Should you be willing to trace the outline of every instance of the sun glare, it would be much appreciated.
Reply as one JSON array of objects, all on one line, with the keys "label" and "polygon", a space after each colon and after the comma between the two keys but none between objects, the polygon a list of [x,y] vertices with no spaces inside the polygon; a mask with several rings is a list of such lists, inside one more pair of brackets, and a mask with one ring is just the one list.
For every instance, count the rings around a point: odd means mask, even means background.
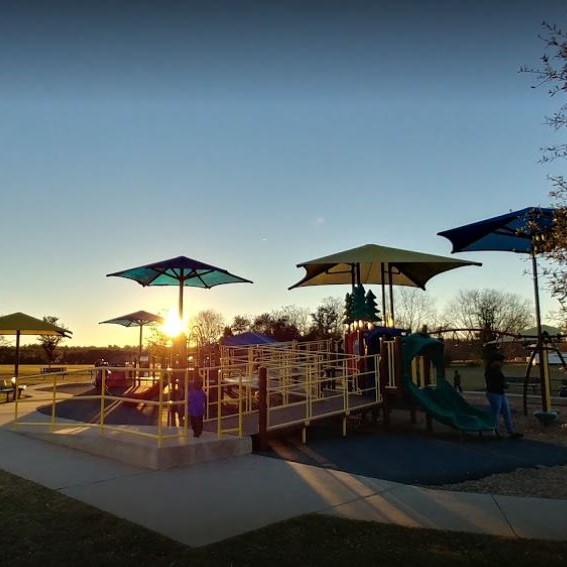
[{"label": "sun glare", "polygon": [[173,307],[168,313],[165,318],[162,328],[164,333],[171,337],[175,337],[184,332],[187,327],[187,321],[179,318],[177,310]]}]

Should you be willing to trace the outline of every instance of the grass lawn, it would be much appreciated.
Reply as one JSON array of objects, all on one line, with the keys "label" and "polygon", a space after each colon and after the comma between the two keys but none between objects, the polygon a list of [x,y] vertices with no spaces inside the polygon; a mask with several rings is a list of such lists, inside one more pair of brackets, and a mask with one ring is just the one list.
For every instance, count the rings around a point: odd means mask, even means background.
[{"label": "grass lawn", "polygon": [[[452,383],[453,372],[457,369],[461,375],[464,390],[481,391],[485,390],[484,369],[482,365],[478,366],[457,365],[446,368],[446,378]],[[514,363],[510,363],[503,366],[503,371],[508,380],[510,392],[517,393],[522,393],[523,383],[526,370],[526,364]],[[550,376],[552,391],[552,395],[558,395],[563,380],[567,380],[567,375],[557,366],[550,366]],[[534,382],[539,383],[539,368],[536,366],[531,369],[530,378],[530,382]]]},{"label": "grass lawn", "polygon": [[455,567],[476,565],[521,567],[530,565],[563,566],[567,563],[567,542],[547,542],[532,540],[516,540],[469,534],[414,529],[314,515],[301,517],[202,548],[193,549],[150,531],[13,475],[0,471],[0,564],[12,567],[25,566],[137,567],[184,566],[321,566],[406,566],[410,565]]},{"label": "grass lawn", "polygon": [[[41,369],[47,367],[47,364],[31,365],[25,365],[19,366],[19,380],[21,384],[27,384],[31,385],[39,383],[51,383],[52,377],[48,374],[41,374]],[[83,379],[86,379],[87,373],[81,374],[81,370],[92,369],[94,365],[64,365],[54,364],[53,367],[64,367],[69,374],[75,373]],[[0,367],[0,379],[10,380],[14,374],[14,364],[2,364]],[[58,380],[62,379],[58,376]]]}]

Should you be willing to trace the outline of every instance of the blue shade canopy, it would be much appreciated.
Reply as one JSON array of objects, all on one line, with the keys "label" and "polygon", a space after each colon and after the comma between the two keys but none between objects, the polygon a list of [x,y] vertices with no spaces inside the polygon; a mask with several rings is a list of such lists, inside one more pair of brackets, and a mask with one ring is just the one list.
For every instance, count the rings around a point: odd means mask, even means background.
[{"label": "blue shade canopy", "polygon": [[140,327],[156,323],[160,323],[164,320],[162,316],[153,314],[145,311],[139,311],[101,322],[101,324],[118,324],[127,327]]},{"label": "blue shade canopy", "polygon": [[153,314],[142,310],[112,319],[101,322],[101,324],[118,324],[127,327],[139,327],[139,358],[142,354],[143,336],[143,326],[150,325],[157,323],[163,323],[164,319],[162,316]]},{"label": "blue shade canopy", "polygon": [[534,237],[550,232],[553,224],[554,209],[550,208],[529,207],[523,209],[440,232],[437,234],[450,240],[453,246],[452,252],[477,251],[507,251],[523,253],[532,253]]},{"label": "blue shade canopy", "polygon": [[[543,237],[552,232],[555,209],[551,208],[530,207],[437,233],[450,240],[453,246],[452,252],[479,251],[505,251],[531,254],[533,278],[537,337],[537,349],[541,358],[543,350],[542,328],[539,295],[537,263],[536,259],[538,238]],[[549,377],[544,370],[544,365],[540,364],[539,367],[542,397],[542,408],[545,412],[550,410]]]},{"label": "blue shade canopy", "polygon": [[134,280],[143,286],[179,286],[179,317],[183,318],[183,287],[211,288],[218,285],[234,283],[253,283],[252,281],[235,275],[221,268],[183,256],[179,256],[149,264],[112,273],[106,276],[118,276]]},{"label": "blue shade canopy", "polygon": [[109,274],[106,276],[118,276],[131,279],[139,283],[143,286],[165,286],[178,285],[203,288],[211,288],[217,285],[233,283],[254,283],[249,280],[232,274],[225,270],[184,256],[177,257]]},{"label": "blue shade canopy", "polygon": [[223,337],[222,342],[223,346],[229,346],[234,347],[277,343],[278,341],[268,336],[253,332],[245,332],[238,335],[227,336]]}]

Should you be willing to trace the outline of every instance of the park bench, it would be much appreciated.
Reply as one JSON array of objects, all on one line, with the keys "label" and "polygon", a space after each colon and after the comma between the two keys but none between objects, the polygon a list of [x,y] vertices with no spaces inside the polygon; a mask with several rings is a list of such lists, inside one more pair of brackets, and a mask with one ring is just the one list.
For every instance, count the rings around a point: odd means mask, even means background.
[{"label": "park bench", "polygon": [[66,367],[42,367],[40,371],[41,374],[55,373],[59,373],[66,372]]},{"label": "park bench", "polygon": [[[16,390],[15,386],[8,380],[4,379],[0,387],[0,394],[4,394],[6,402],[15,400],[15,396]],[[17,387],[17,395],[19,399],[21,394],[27,387],[26,385],[21,385]]]}]

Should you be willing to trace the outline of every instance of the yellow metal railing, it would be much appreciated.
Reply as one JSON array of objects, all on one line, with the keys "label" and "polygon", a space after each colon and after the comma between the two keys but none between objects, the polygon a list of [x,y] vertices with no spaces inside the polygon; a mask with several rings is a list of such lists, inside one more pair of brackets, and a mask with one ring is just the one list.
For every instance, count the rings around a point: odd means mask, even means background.
[{"label": "yellow metal railing", "polygon": [[[124,373],[125,368],[109,367],[102,367],[78,371],[54,372],[47,375],[28,376],[27,379],[31,381],[41,378],[43,382],[52,388],[48,396],[42,397],[41,390],[35,389],[33,396],[15,398],[13,427],[24,426],[30,427],[67,428],[76,428],[78,424],[83,428],[98,428],[102,435],[106,431],[119,431],[126,434],[154,439],[160,447],[165,440],[188,437],[187,420],[182,418],[186,414],[188,386],[188,371],[177,371],[152,369],[152,377],[142,378],[137,374],[136,379],[139,383],[147,380],[149,387],[158,384],[158,400],[147,399],[128,390],[122,394],[114,393],[107,384],[112,373]],[[91,386],[94,392],[71,397],[78,402],[96,401],[100,403],[97,416],[91,417],[91,421],[59,419],[57,415],[57,404],[70,398],[70,394],[63,394],[64,387],[69,384]],[[119,426],[108,423],[108,417],[123,403],[143,404],[157,410],[158,419],[155,426],[146,426],[142,429],[136,426]],[[41,406],[43,402],[51,405],[48,421],[31,420],[24,414],[23,407],[32,405],[36,408]],[[124,384],[133,383],[134,374],[125,374]],[[179,425],[173,423],[175,416],[179,416]],[[164,418],[168,427],[164,429]],[[100,385],[97,392],[96,383]]]},{"label": "yellow metal railing", "polygon": [[[207,399],[205,418],[206,429],[220,436],[228,434],[242,436],[258,429],[259,371],[265,368],[266,382],[267,429],[272,430],[299,424],[308,425],[314,420],[336,415],[347,416],[353,412],[381,404],[379,367],[379,355],[363,356],[350,355],[330,351],[330,341],[317,341],[312,343],[292,343],[256,346],[245,349],[223,349],[219,366],[180,370],[154,368],[128,376],[134,381],[131,389],[119,394],[111,384],[113,372],[124,372],[123,368],[93,368],[76,372],[54,373],[41,378],[51,383],[51,391],[43,398],[35,391],[34,397],[15,400],[14,426],[76,427],[78,423],[58,418],[57,403],[69,398],[69,394],[63,394],[61,386],[69,383],[100,384],[100,391],[86,392],[73,399],[99,402],[97,418],[78,422],[85,427],[98,427],[101,434],[108,430],[118,430],[124,433],[154,439],[159,446],[170,438],[189,438],[187,414],[189,393],[193,378],[200,377]],[[124,403],[141,404],[158,414],[154,425],[141,427],[118,426],[109,423],[109,415]],[[21,405],[31,403],[37,406],[38,402],[52,405],[47,422],[28,419],[20,414]],[[388,345],[388,376],[384,378],[388,385],[393,384],[395,359],[393,346]],[[144,398],[135,388],[153,389],[151,399]]]}]

